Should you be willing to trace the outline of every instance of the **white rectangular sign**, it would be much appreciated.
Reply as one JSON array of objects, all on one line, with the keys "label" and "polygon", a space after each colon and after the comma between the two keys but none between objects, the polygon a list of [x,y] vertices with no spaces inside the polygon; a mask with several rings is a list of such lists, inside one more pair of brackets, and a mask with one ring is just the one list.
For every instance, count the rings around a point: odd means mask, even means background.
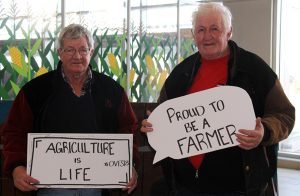
[{"label": "white rectangular sign", "polygon": [[35,133],[28,133],[27,165],[27,174],[40,181],[37,187],[52,188],[124,188],[129,181],[132,175],[132,160],[133,138],[132,134],[57,134],[45,133],[41,134]]}]

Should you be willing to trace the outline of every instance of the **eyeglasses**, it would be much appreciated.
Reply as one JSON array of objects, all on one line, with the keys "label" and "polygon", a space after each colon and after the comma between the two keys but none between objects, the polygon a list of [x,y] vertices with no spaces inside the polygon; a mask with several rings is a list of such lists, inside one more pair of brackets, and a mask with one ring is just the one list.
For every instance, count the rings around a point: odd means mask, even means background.
[{"label": "eyeglasses", "polygon": [[88,48],[79,48],[78,50],[74,48],[65,48],[61,50],[66,54],[70,56],[73,56],[76,52],[77,50],[78,52],[81,56],[86,56],[90,51],[90,49]]}]

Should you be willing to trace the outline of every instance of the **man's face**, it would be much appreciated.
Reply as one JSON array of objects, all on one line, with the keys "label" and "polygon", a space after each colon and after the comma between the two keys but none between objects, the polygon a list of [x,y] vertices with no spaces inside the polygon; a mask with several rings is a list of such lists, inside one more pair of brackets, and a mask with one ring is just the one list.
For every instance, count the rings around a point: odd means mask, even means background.
[{"label": "man's face", "polygon": [[65,38],[63,41],[63,48],[58,49],[58,52],[61,60],[63,64],[63,68],[66,75],[81,75],[85,73],[88,68],[88,67],[93,50],[89,50],[88,44],[86,38],[82,36],[83,37],[81,37],[77,39],[71,39]]},{"label": "man's face", "polygon": [[228,41],[231,35],[231,30],[227,31],[224,28],[221,18],[217,13],[212,12],[210,13],[206,13],[208,14],[198,16],[195,27],[194,32],[194,34],[195,42],[202,57],[208,59],[215,59],[224,56],[224,54],[226,54],[227,47],[228,45]]}]

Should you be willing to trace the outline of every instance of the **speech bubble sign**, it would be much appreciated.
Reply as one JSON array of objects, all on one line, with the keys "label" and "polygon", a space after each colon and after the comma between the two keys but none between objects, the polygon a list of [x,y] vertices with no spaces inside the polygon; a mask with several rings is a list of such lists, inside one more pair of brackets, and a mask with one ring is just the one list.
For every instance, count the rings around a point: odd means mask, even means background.
[{"label": "speech bubble sign", "polygon": [[239,144],[236,140],[235,133],[240,129],[254,129],[256,119],[251,99],[246,91],[238,87],[228,86],[220,86],[203,91],[172,99],[164,102],[154,109],[147,120],[153,124],[153,131],[147,133],[149,143],[156,152],[153,162],[153,164],[167,157],[175,159],[179,159],[235,146]]},{"label": "speech bubble sign", "polygon": [[42,188],[125,188],[132,175],[132,160],[133,138],[132,134],[55,134],[47,133],[43,134],[35,133],[28,133],[28,139],[27,162],[27,174],[39,180],[40,183],[35,186]]}]

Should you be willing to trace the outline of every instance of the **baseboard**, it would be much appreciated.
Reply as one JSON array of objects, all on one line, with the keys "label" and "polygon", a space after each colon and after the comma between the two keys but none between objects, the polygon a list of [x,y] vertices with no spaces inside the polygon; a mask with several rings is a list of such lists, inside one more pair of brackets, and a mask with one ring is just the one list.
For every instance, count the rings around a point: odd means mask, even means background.
[{"label": "baseboard", "polygon": [[293,169],[300,170],[300,161],[299,159],[291,158],[283,157],[279,157],[278,160],[278,167],[283,168]]}]

